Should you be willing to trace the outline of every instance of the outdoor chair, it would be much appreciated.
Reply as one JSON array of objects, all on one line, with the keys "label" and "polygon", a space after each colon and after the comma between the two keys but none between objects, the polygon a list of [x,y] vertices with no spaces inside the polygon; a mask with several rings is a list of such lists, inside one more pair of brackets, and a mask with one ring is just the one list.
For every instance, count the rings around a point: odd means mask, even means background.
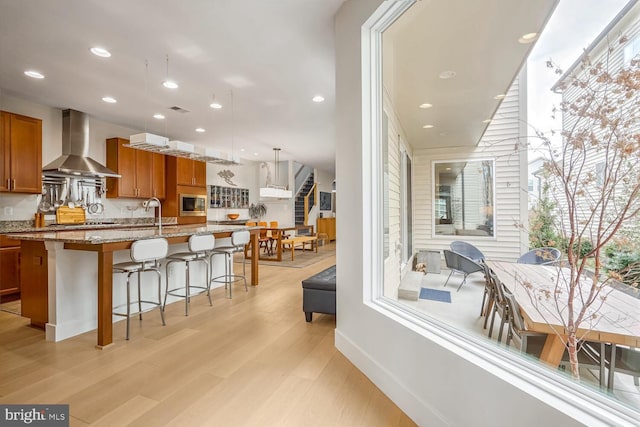
[{"label": "outdoor chair", "polygon": [[494,282],[491,278],[491,275],[496,274],[485,264],[483,264],[485,277],[485,287],[484,289],[480,316],[486,316],[485,321],[484,327],[486,330],[486,319],[492,307],[492,303],[494,296]]},{"label": "outdoor chair", "polygon": [[[491,320],[488,332],[488,338],[492,337],[494,323],[496,314],[500,314],[501,320],[497,341],[501,342],[504,326],[508,324],[509,321],[510,311],[508,303],[505,297],[505,294],[510,293],[504,286],[502,282],[497,278],[495,274],[491,274],[489,279],[493,281],[493,299],[491,303]],[[487,320],[486,318],[484,326],[486,327]]]},{"label": "outdoor chair", "polygon": [[610,359],[614,361],[613,366],[613,370],[609,372],[609,377],[607,389],[612,391],[614,383],[614,374],[616,372],[633,376],[633,380],[636,387],[640,386],[640,349],[630,347],[615,345],[608,345],[610,354]]},{"label": "outdoor chair", "polygon": [[485,268],[473,260],[463,255],[445,249],[444,251],[446,266],[450,269],[450,273],[444,285],[446,287],[447,284],[453,273],[457,272],[465,275],[457,290],[458,292],[465,282],[468,275],[477,272],[483,272]]},{"label": "outdoor chair", "polygon": [[549,247],[543,247],[539,248],[533,249],[522,255],[516,262],[522,264],[545,265],[553,265],[558,262],[561,256],[561,253],[558,249]]},{"label": "outdoor chair", "polygon": [[478,263],[483,262],[485,258],[484,254],[477,248],[473,245],[464,241],[455,241],[450,244],[451,251],[455,252],[468,258]]},{"label": "outdoor chair", "polygon": [[[509,313],[508,322],[509,327],[505,343],[507,347],[513,339],[519,346],[520,352],[532,354],[538,356],[542,349],[542,346],[546,338],[547,334],[539,332],[527,331],[525,324],[524,319],[521,313],[520,308],[513,294],[505,292],[504,291],[503,296],[507,304]],[[529,338],[536,338],[537,344],[536,349],[532,350],[528,345]]]}]

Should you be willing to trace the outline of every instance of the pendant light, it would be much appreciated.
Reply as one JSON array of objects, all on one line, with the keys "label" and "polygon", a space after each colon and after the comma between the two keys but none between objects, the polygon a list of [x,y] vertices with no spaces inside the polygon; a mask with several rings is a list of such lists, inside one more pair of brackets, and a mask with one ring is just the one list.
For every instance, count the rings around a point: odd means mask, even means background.
[{"label": "pendant light", "polygon": [[260,188],[260,197],[267,198],[292,198],[292,191],[288,190],[286,186],[282,185],[279,185],[279,156],[281,149],[279,148],[273,148],[274,152],[274,156],[275,184],[267,185],[266,187]]},{"label": "pendant light", "polygon": [[167,53],[166,58],[166,77],[164,81],[162,83],[164,87],[171,89],[176,89],[178,88],[178,84],[174,81],[169,78],[169,58]]}]

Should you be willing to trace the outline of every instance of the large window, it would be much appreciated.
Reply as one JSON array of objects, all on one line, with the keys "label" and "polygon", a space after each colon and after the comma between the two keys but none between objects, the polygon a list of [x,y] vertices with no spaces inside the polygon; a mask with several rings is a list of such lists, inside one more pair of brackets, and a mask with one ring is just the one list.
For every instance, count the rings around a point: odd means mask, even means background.
[{"label": "large window", "polygon": [[[521,224],[526,224],[526,156],[512,150],[523,134],[521,94],[526,90],[526,83],[518,79],[501,99],[499,108],[487,112],[495,115],[475,138],[464,134],[454,139],[455,133],[467,121],[459,120],[440,124],[436,121],[445,110],[433,94],[443,85],[439,80],[420,97],[416,96],[420,82],[431,82],[418,68],[432,61],[415,62],[415,52],[408,50],[416,36],[409,28],[431,28],[418,18],[395,21],[403,4],[389,4],[388,16],[376,16],[375,29],[363,43],[371,67],[363,67],[364,137],[363,167],[370,179],[363,182],[364,204],[363,223],[371,232],[363,238],[365,282],[373,285],[364,292],[366,301],[374,307],[386,310],[398,321],[430,338],[442,339],[445,346],[484,366],[485,360],[498,375],[513,376],[535,395],[558,399],[568,392],[588,415],[600,413],[596,407],[610,409],[606,417],[630,419],[637,413],[627,407],[636,405],[637,389],[631,378],[615,382],[622,392],[598,395],[592,392],[598,388],[598,366],[585,364],[581,383],[574,383],[561,369],[552,369],[520,353],[520,345],[513,340],[505,346],[508,319],[485,308],[480,318],[479,305],[486,304],[485,281],[481,269],[471,273],[469,279],[444,261],[443,253],[454,240],[462,240],[480,247],[488,260],[515,262],[528,242],[523,240]],[[447,112],[467,112],[469,104],[477,98],[484,107],[484,98],[467,95],[463,106]],[[443,73],[437,77],[446,81],[456,73]],[[414,81],[402,74],[406,69],[409,76],[422,76]],[[500,217],[496,216],[496,191],[498,196]],[[429,2],[417,2],[413,6],[428,7]],[[472,128],[483,120],[470,121]],[[501,171],[496,181],[496,167]]]},{"label": "large window", "polygon": [[433,162],[434,221],[433,228],[435,235],[490,236],[495,236],[494,223],[494,160],[475,160],[473,161],[461,161]]}]

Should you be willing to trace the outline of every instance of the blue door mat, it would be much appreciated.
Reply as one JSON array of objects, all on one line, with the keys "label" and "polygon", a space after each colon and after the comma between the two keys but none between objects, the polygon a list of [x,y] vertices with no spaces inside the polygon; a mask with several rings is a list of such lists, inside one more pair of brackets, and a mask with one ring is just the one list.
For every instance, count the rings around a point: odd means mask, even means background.
[{"label": "blue door mat", "polygon": [[420,299],[424,299],[437,301],[442,302],[451,303],[451,295],[449,291],[438,290],[427,288],[421,288],[419,296]]}]

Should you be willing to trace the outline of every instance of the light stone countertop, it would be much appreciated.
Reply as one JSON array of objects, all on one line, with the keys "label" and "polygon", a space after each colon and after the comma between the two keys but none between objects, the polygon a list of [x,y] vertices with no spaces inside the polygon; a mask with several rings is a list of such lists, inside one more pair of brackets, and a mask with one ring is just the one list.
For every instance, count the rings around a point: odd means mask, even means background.
[{"label": "light stone countertop", "polygon": [[161,237],[167,238],[172,237],[188,236],[200,234],[206,234],[230,232],[241,230],[248,230],[256,227],[225,225],[187,224],[189,225],[163,225],[162,234],[158,234],[158,227],[132,228],[90,229],[92,230],[46,231],[27,233],[11,233],[10,238],[18,240],[48,241],[85,244],[94,244],[113,243]]}]

